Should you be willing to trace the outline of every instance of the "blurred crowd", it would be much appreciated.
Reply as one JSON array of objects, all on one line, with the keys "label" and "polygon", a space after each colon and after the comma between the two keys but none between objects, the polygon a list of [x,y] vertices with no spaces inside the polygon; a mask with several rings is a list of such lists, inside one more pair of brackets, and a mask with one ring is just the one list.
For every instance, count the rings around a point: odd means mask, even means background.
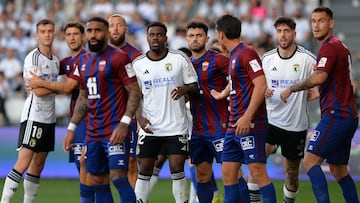
[{"label": "blurred crowd", "polygon": [[[315,0],[136,0],[54,0],[50,1],[44,0],[0,0],[0,111],[0,125],[18,124],[9,121],[9,114],[14,113],[12,109],[6,108],[6,100],[13,99],[23,99],[26,95],[22,78],[22,68],[24,59],[27,53],[37,46],[35,36],[36,23],[41,19],[46,18],[53,19],[57,26],[57,36],[54,42],[54,52],[61,58],[69,55],[69,50],[64,39],[62,28],[67,21],[79,21],[84,22],[92,16],[101,16],[105,18],[116,12],[124,16],[127,22],[129,30],[126,40],[144,52],[148,49],[146,41],[146,27],[149,22],[160,21],[167,25],[168,31],[168,47],[176,49],[187,46],[185,39],[185,27],[188,22],[195,19],[205,21],[209,26],[210,44],[215,43],[214,23],[216,18],[226,13],[236,16],[242,20],[242,40],[254,46],[260,55],[266,51],[275,47],[273,22],[277,17],[285,15],[294,17],[297,24],[296,29],[297,33],[296,42],[311,50],[312,46],[311,41],[312,36],[309,18],[310,13],[319,3]],[[59,119],[59,124],[67,124],[68,106],[68,98],[60,94],[57,99],[58,106],[57,111]]]}]

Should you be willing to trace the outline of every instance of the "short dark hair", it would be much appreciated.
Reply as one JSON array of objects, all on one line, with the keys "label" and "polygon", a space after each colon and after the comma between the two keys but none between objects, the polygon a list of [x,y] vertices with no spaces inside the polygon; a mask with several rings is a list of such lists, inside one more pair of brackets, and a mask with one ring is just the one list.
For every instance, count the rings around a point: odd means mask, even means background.
[{"label": "short dark hair", "polygon": [[47,19],[43,19],[41,20],[36,24],[36,28],[37,28],[41,25],[51,25],[55,26],[55,24],[53,20]]},{"label": "short dark hair", "polygon": [[109,29],[109,24],[107,20],[101,17],[95,16],[97,17],[93,17],[91,18],[86,22],[90,23],[88,22],[94,22],[92,21],[103,23],[107,29],[108,27]]},{"label": "short dark hair", "polygon": [[186,31],[189,31],[187,30],[192,29],[199,28],[204,30],[207,35],[208,31],[208,26],[204,23],[200,21],[193,21],[189,23],[186,27]]},{"label": "short dark hair", "polygon": [[280,25],[285,24],[291,28],[293,30],[295,30],[296,26],[296,23],[294,19],[290,17],[286,17],[285,16],[277,18],[274,24],[275,29],[276,28]]},{"label": "short dark hair", "polygon": [[333,19],[333,13],[331,9],[330,8],[321,6],[322,7],[318,7],[314,9],[312,13],[314,13],[325,12],[330,19]]},{"label": "short dark hair", "polygon": [[231,15],[227,14],[226,14],[217,19],[216,24],[216,28],[218,31],[222,31],[228,39],[233,39],[240,38],[241,34],[241,21],[237,18]]},{"label": "short dark hair", "polygon": [[67,29],[70,28],[78,28],[83,35],[85,32],[85,28],[84,28],[83,24],[82,24],[79,22],[69,22],[64,26],[63,30],[65,33]]},{"label": "short dark hair", "polygon": [[155,22],[150,23],[147,27],[147,33],[148,31],[151,27],[160,27],[164,29],[165,36],[167,33],[167,29],[166,25],[161,22],[157,21]]}]

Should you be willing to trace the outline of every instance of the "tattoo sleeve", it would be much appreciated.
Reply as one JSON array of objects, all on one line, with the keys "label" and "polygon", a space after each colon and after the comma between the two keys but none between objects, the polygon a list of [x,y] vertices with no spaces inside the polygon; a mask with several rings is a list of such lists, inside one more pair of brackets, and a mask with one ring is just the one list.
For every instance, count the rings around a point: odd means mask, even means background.
[{"label": "tattoo sleeve", "polygon": [[72,123],[79,124],[82,119],[83,119],[87,112],[87,99],[85,90],[80,90],[78,98],[75,105],[74,112],[73,117],[72,115],[71,121]]},{"label": "tattoo sleeve", "polygon": [[135,113],[139,106],[141,95],[141,93],[138,85],[137,82],[133,82],[133,83],[126,85],[125,88],[128,91],[129,95],[129,96],[126,108],[125,115],[132,117],[133,117]]}]

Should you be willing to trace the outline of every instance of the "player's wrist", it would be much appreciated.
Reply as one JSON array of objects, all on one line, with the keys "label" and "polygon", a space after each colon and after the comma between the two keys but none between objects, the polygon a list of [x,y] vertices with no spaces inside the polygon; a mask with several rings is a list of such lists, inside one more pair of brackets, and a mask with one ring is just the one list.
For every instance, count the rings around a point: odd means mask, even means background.
[{"label": "player's wrist", "polygon": [[123,115],[123,116],[120,121],[120,123],[123,123],[129,125],[130,124],[132,119],[130,119],[132,118],[126,115]]},{"label": "player's wrist", "polygon": [[75,129],[76,131],[77,125],[71,122],[70,122],[67,128],[69,131],[73,131],[74,133]]}]

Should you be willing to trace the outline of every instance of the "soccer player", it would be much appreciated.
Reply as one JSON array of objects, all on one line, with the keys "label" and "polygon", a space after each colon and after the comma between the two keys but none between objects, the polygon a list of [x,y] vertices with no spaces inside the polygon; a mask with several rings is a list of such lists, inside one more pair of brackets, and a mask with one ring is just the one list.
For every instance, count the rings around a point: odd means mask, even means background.
[{"label": "soccer player", "polygon": [[238,174],[240,169],[241,163],[247,164],[251,175],[259,186],[261,191],[263,202],[276,202],[276,196],[274,186],[268,176],[265,165],[266,161],[265,146],[265,141],[268,130],[268,121],[267,119],[264,95],[267,87],[259,56],[253,48],[240,41],[241,29],[241,21],[235,17],[228,15],[222,15],[216,22],[216,35],[220,44],[223,44],[230,53],[229,71],[230,101],[230,112],[228,129],[225,135],[224,149],[222,155],[222,173],[225,195],[224,199],[225,203],[230,203],[242,201],[249,202],[249,193],[246,182],[242,176],[238,180]]},{"label": "soccer player", "polygon": [[190,151],[191,163],[195,165],[196,173],[196,189],[199,202],[211,202],[213,198],[213,187],[212,176],[213,178],[212,166],[214,157],[217,163],[221,163],[221,156],[223,149],[224,137],[227,127],[228,113],[228,102],[226,98],[217,100],[211,96],[210,92],[213,88],[218,91],[224,90],[228,83],[227,79],[227,75],[229,63],[229,59],[223,55],[206,48],[206,44],[209,40],[208,31],[208,27],[205,23],[193,21],[188,24],[186,28],[186,38],[189,48],[192,52],[191,60],[197,73],[200,93],[197,97],[190,97],[190,107],[193,119],[190,146]]},{"label": "soccer player", "polygon": [[[121,15],[117,14],[112,14],[108,20],[109,24],[110,40],[110,45],[120,49],[125,52],[128,56],[131,62],[138,56],[142,53],[136,48],[127,42],[126,41],[126,34],[128,30],[125,19]],[[129,181],[133,188],[135,188],[135,184],[137,179],[138,171],[138,166],[136,156],[137,135],[137,124],[136,119],[132,119],[132,121],[130,125],[131,133],[129,160],[129,164],[128,177]]]},{"label": "soccer player", "polygon": [[[30,91],[25,101],[21,117],[19,138],[17,147],[18,155],[17,161],[12,169],[6,178],[1,199],[1,203],[9,203],[17,189],[24,173],[26,172],[24,180],[24,202],[29,203],[34,201],[37,195],[39,186],[40,176],[45,164],[46,158],[49,152],[54,150],[56,117],[55,116],[55,96],[54,92],[44,88],[35,88]],[[48,19],[42,19],[36,25],[36,38],[38,42],[38,47],[31,51],[26,57],[24,61],[24,67],[23,76],[26,83],[29,78],[32,77],[31,72],[35,73],[39,77],[48,81],[56,81],[60,71],[58,57],[54,55],[52,46],[55,35],[55,25],[53,21]]]},{"label": "soccer player", "polygon": [[[285,157],[284,164],[286,175],[286,179],[283,188],[283,201],[286,203],[294,203],[299,186],[299,181],[298,177],[300,162],[304,155],[304,151],[306,139],[307,131],[309,127],[309,119],[307,105],[307,100],[317,98],[318,94],[317,87],[313,88],[309,93],[315,92],[311,98],[308,98],[308,91],[299,92],[290,97],[286,106],[279,97],[281,91],[290,85],[307,77],[313,72],[313,68],[316,62],[315,57],[311,52],[300,46],[295,44],[295,40],[296,32],[295,33],[296,24],[293,18],[287,17],[279,17],[274,24],[278,47],[265,53],[262,59],[262,65],[266,78],[268,88],[265,93],[267,113],[269,122],[269,132],[266,138],[266,152],[267,156],[276,152],[277,148],[281,146],[281,154]],[[251,202],[260,202],[260,193],[258,185],[256,185],[250,175],[248,179],[248,186],[250,193],[250,198]]]},{"label": "soccer player", "polygon": [[314,9],[311,15],[311,24],[314,37],[321,46],[318,53],[317,62],[314,73],[305,79],[283,90],[280,95],[282,100],[286,103],[291,94],[300,91],[305,90],[319,85],[321,114],[321,120],[313,132],[307,146],[304,161],[304,166],[310,179],[314,193],[318,202],[325,203],[330,202],[326,178],[320,166],[325,159],[326,159],[332,174],[338,182],[342,190],[346,202],[359,202],[356,186],[348,171],[347,166],[350,154],[351,142],[358,125],[358,114],[355,105],[355,99],[350,77],[351,73],[351,58],[350,51],[344,46],[342,42],[333,35],[334,24],[333,13],[328,7],[319,7]]},{"label": "soccer player", "polygon": [[136,114],[137,120],[141,126],[139,132],[137,156],[140,165],[138,178],[136,183],[135,190],[138,202],[147,202],[150,189],[150,179],[153,172],[154,164],[157,156],[162,147],[169,161],[171,176],[173,180],[173,194],[177,203],[183,203],[188,201],[184,168],[184,164],[189,154],[188,139],[188,123],[185,106],[185,94],[195,95],[198,94],[197,76],[193,66],[188,57],[182,52],[178,50],[171,50],[166,47],[167,39],[167,28],[162,22],[153,22],[148,25],[147,30],[147,39],[150,49],[148,52],[137,58],[132,62],[143,97],[143,102]]},{"label": "soccer player", "polygon": [[[70,117],[72,116],[76,101],[78,97],[79,93],[79,85],[80,81],[78,81],[73,78],[69,77],[74,72],[75,66],[75,62],[79,59],[82,54],[87,53],[83,47],[85,36],[85,28],[81,23],[77,22],[69,22],[64,26],[65,39],[67,44],[70,49],[71,55],[68,57],[66,57],[60,61],[60,67],[67,76],[65,82],[56,82],[46,81],[36,77],[29,78],[28,82],[31,88],[36,88],[41,87],[46,88],[59,93],[71,94],[70,111]],[[74,133],[75,135],[72,145],[72,147],[69,152],[69,162],[75,162],[78,170],[80,173],[80,202],[83,203],[94,202],[94,197],[93,191],[91,184],[88,173],[86,173],[85,156],[81,155],[85,153],[85,148],[83,144],[85,140],[86,130],[85,118],[79,124]]]},{"label": "soccer player", "polygon": [[109,175],[120,196],[121,202],[136,202],[135,193],[128,180],[127,176],[130,140],[130,134],[128,130],[131,119],[139,105],[140,97],[140,92],[135,75],[131,68],[129,59],[125,53],[118,49],[108,45],[109,35],[109,25],[107,21],[100,17],[93,17],[86,23],[86,36],[90,53],[82,56],[77,62],[77,68],[71,76],[75,79],[80,80],[80,92],[75,107],[74,113],[71,119],[63,145],[63,150],[69,150],[74,136],[74,131],[81,120],[86,116],[87,122],[86,143],[86,170],[90,173],[92,185],[94,189],[95,197],[95,202],[113,202],[109,182]]}]

